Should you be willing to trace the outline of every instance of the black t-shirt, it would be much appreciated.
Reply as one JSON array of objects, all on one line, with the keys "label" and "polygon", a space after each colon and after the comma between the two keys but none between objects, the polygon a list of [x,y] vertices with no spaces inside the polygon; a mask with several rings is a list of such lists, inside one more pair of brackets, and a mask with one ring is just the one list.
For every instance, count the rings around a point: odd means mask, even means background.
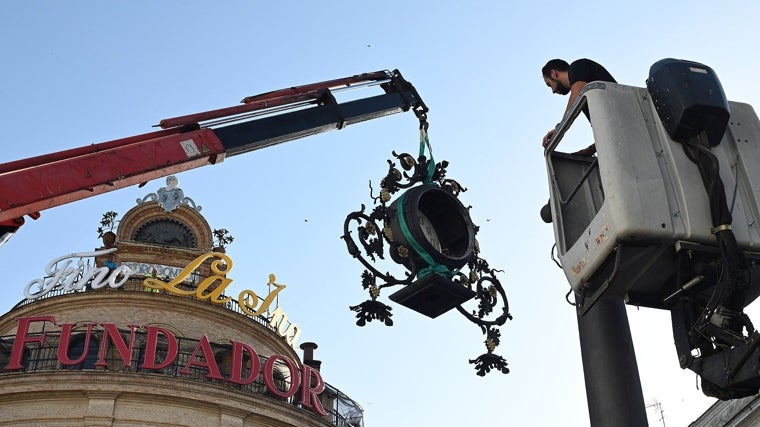
[{"label": "black t-shirt", "polygon": [[599,81],[616,83],[616,81],[606,69],[595,61],[583,58],[575,61],[571,63],[568,73],[569,80],[571,87],[575,82],[582,81],[588,82]]},{"label": "black t-shirt", "polygon": [[[585,58],[571,62],[568,72],[569,81],[571,86],[578,81],[584,81],[588,83],[595,81],[599,81],[616,83],[616,81],[604,67],[596,62]],[[588,111],[588,107],[584,105],[583,112],[590,121],[590,116]]]}]

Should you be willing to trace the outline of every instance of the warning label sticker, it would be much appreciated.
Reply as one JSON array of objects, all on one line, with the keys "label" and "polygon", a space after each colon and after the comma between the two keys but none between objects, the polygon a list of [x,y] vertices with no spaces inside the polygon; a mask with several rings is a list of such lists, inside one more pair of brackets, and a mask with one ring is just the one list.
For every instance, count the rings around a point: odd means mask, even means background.
[{"label": "warning label sticker", "polygon": [[179,143],[185,152],[187,157],[192,157],[200,155],[200,152],[192,139],[188,140],[186,140],[179,142]]}]

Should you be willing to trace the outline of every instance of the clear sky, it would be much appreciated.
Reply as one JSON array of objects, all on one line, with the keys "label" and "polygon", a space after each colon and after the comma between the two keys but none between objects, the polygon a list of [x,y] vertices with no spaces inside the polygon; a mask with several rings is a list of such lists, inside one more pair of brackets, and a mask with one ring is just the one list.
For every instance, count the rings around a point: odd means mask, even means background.
[{"label": "clear sky", "polygon": [[[280,294],[280,305],[304,331],[300,341],[316,341],[325,379],[364,405],[367,426],[586,426],[588,419],[574,309],[564,301],[568,283],[549,257],[554,234],[537,216],[549,193],[540,139],[561,117],[567,98],[552,95],[540,78],[540,67],[550,58],[592,58],[604,64],[620,83],[643,87],[650,65],[669,56],[705,63],[716,71],[730,100],[759,103],[757,40],[759,7],[755,1],[589,2],[478,1],[468,2],[414,1],[404,3],[283,1],[273,2],[132,1],[128,2],[0,1],[0,118],[2,162],[147,132],[163,118],[234,105],[246,95],[395,67],[414,84],[430,109],[430,135],[436,160],[449,160],[449,175],[469,189],[460,196],[479,226],[482,254],[501,274],[515,319],[503,327],[500,353],[508,360],[511,373],[477,377],[468,360],[483,352],[481,331],[454,311],[433,321],[394,304],[394,326],[389,328],[374,322],[360,329],[348,307],[368,298],[360,286],[361,265],[348,255],[340,236],[345,215],[370,202],[367,181],[380,182],[392,151],[417,152],[417,121],[411,113],[384,118],[234,158],[217,165],[179,174],[180,187],[201,206],[212,228],[228,228],[236,239],[227,252],[235,261],[233,289],[264,289],[269,272],[289,287]],[[23,285],[40,276],[46,263],[59,255],[90,250],[98,245],[96,230],[102,213],[111,209],[123,214],[140,198],[165,184],[159,179],[142,188],[130,188],[43,212],[42,219],[27,224],[0,252],[3,280],[2,313],[23,298]],[[629,314],[646,404],[661,403],[667,426],[687,425],[713,403],[698,390],[695,374],[678,368],[668,312],[630,308]],[[660,425],[658,412],[647,410],[651,426]]]}]

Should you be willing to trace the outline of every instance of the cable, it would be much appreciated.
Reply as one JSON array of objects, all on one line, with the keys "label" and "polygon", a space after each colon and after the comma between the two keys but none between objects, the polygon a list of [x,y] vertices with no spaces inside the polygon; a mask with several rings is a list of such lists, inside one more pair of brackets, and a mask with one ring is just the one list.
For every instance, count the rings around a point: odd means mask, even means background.
[{"label": "cable", "polygon": [[734,171],[734,186],[731,204],[729,211],[733,214],[733,211],[735,203],[737,197],[738,187],[738,160],[735,160],[734,164],[731,166]]},{"label": "cable", "polygon": [[550,251],[550,257],[558,267],[558,268],[562,269],[563,268],[559,261],[554,257],[556,247],[556,243],[554,243]]},{"label": "cable", "polygon": [[571,288],[566,295],[565,298],[568,303],[569,304],[573,306],[577,307],[577,303],[570,301],[569,297],[573,292],[572,288]]},{"label": "cable", "polygon": [[[720,251],[720,266],[715,289],[692,327],[692,332],[696,332],[716,346],[723,346],[716,337],[707,335],[706,330],[719,307],[722,307],[729,312],[744,313],[745,292],[749,283],[748,264],[744,253],[739,246],[731,228],[733,206],[736,198],[738,183],[738,171],[734,171],[737,184],[734,188],[734,195],[730,209],[727,202],[724,185],[720,177],[718,158],[710,151],[701,134],[682,142],[685,155],[698,167],[708,198],[712,225],[711,231],[716,237],[717,245]],[[730,323],[727,333],[742,336],[741,330],[743,326],[751,327],[745,324],[744,318],[727,315]]]}]

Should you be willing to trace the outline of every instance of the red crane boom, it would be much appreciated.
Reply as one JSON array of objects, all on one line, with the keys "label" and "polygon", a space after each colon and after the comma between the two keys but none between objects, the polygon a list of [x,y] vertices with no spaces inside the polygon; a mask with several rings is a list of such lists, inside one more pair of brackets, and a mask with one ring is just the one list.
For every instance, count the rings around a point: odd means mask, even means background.
[{"label": "red crane boom", "polygon": [[[229,156],[240,154],[331,130],[341,129],[347,125],[409,110],[424,120],[427,109],[413,85],[404,79],[398,71],[380,71],[284,89],[244,98],[239,105],[162,120],[158,125],[162,130],[0,164],[0,246],[24,223],[24,216],[39,217],[39,211],[201,166],[219,163]],[[348,88],[362,88],[379,85],[385,93],[340,103],[335,98],[333,92]]]}]

